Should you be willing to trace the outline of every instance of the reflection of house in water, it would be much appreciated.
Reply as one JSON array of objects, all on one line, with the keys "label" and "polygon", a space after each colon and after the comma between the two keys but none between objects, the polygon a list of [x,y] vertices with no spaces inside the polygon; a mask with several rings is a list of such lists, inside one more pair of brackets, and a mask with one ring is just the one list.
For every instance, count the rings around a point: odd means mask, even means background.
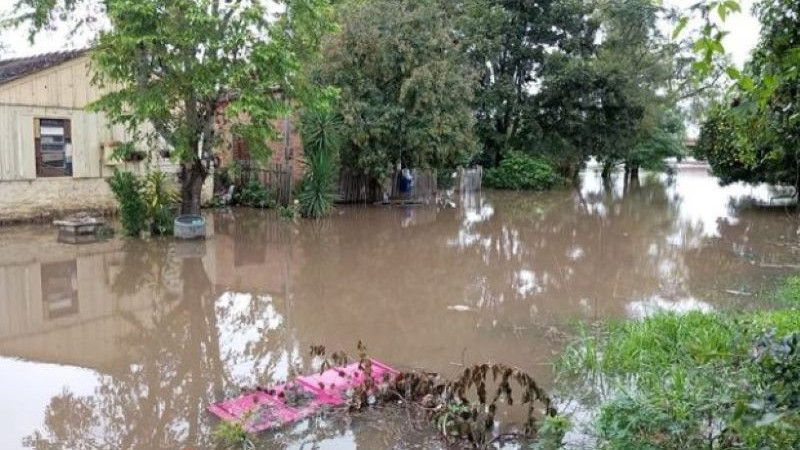
[{"label": "reflection of house in water", "polygon": [[[36,228],[30,233],[22,229],[17,236],[0,238],[4,251],[0,256],[0,355],[24,360],[82,367],[113,375],[126,370],[141,357],[133,344],[161,331],[153,328],[165,325],[165,319],[179,330],[183,323],[212,305],[226,292],[253,292],[267,295],[271,298],[284,298],[288,291],[292,265],[301,259],[298,246],[287,245],[292,238],[291,228],[275,221],[258,221],[247,223],[221,219],[217,225],[217,236],[205,242],[174,243],[113,241],[77,247],[55,243],[53,236]],[[192,338],[206,337],[215,338],[219,330],[205,328]],[[156,345],[170,345],[162,341]]]},{"label": "reflection of house in water", "polygon": [[[184,284],[180,275],[181,263],[186,258],[202,258],[206,253],[205,248],[181,248],[161,242],[130,242],[114,241],[91,244],[78,247],[56,243],[54,235],[35,227],[13,230],[0,238],[0,245],[4,250],[0,255],[0,356],[17,358],[29,361],[61,364],[93,369],[106,374],[114,374],[115,370],[125,370],[137,357],[127,341],[153,327],[158,318],[178,309]],[[204,259],[200,267],[210,265]]]},{"label": "reflection of house in water", "polygon": [[78,297],[77,274],[77,260],[42,264],[41,269],[42,294],[46,320],[52,320],[73,315],[79,313]]},{"label": "reflection of house in water", "polygon": [[130,327],[120,315],[122,311],[133,313],[149,311],[151,299],[147,292],[123,298],[116,298],[111,291],[111,282],[122,255],[117,244],[100,244],[91,250],[78,252],[48,245],[41,254],[30,255],[30,248],[25,252],[8,251],[0,260],[0,321],[0,354],[28,360],[71,365],[95,369],[107,373],[111,372],[115,361],[123,354],[117,343],[119,338],[130,331]]}]

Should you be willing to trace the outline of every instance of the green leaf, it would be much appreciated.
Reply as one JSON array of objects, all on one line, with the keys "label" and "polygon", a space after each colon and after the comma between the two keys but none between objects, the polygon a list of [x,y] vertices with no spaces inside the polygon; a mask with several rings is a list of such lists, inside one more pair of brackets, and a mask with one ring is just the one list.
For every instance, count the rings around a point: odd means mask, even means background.
[{"label": "green leaf", "polygon": [[688,17],[686,16],[682,16],[684,17],[681,17],[673,33],[672,38],[675,39],[679,36],[686,27],[688,23]]},{"label": "green leaf", "polygon": [[731,66],[731,67],[726,68],[726,72],[729,77],[734,80],[738,80],[741,78],[741,74],[739,70],[736,68]]},{"label": "green leaf", "polygon": [[780,414],[770,412],[762,416],[755,424],[758,427],[762,427],[771,425],[781,420],[783,416]]},{"label": "green leaf", "polygon": [[747,91],[751,91],[755,88],[755,84],[752,78],[748,76],[744,77],[739,80],[739,85],[743,90]]},{"label": "green leaf", "polygon": [[734,0],[726,0],[723,4],[725,5],[728,10],[734,12],[738,13],[741,12],[741,7],[738,1]]}]

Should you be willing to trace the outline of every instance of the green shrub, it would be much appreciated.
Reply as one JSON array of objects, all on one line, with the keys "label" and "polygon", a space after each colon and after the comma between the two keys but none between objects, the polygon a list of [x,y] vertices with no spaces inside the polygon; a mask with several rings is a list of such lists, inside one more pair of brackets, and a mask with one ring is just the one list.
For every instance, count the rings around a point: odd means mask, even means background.
[{"label": "green shrub", "polygon": [[270,209],[275,208],[277,203],[275,197],[271,191],[256,180],[251,180],[240,189],[236,195],[237,203],[243,206],[255,208]]},{"label": "green shrub", "polygon": [[800,306],[800,276],[794,276],[787,279],[778,293],[778,301],[785,303]]},{"label": "green shrub", "polygon": [[554,170],[550,165],[543,161],[518,152],[511,152],[497,167],[489,169],[485,172],[483,182],[486,187],[507,190],[549,190],[565,182]]},{"label": "green shrub", "polygon": [[172,233],[175,216],[179,199],[177,192],[170,188],[167,175],[159,171],[152,172],[142,179],[138,179],[133,173],[116,170],[107,181],[120,207],[120,217],[125,235],[132,237],[139,237],[143,231],[148,229],[152,235],[168,235]]},{"label": "green shrub", "polygon": [[277,209],[278,217],[285,220],[291,220],[293,221],[299,218],[300,215],[297,202],[296,204],[285,206],[279,205]]},{"label": "green shrub", "polygon": [[299,210],[304,217],[319,218],[329,215],[334,206],[336,195],[336,182],[338,174],[338,160],[337,156],[341,140],[340,134],[341,124],[334,114],[328,111],[311,111],[304,114],[301,126],[301,135],[304,143],[306,171],[298,189]]},{"label": "green shrub", "polygon": [[437,181],[437,188],[440,190],[449,190],[455,187],[456,178],[454,176],[458,169],[439,169],[436,171]]},{"label": "green shrub", "polygon": [[125,235],[137,238],[146,227],[147,221],[147,206],[141,194],[142,184],[132,173],[115,170],[107,182],[112,192],[120,206],[119,211],[122,224]]}]

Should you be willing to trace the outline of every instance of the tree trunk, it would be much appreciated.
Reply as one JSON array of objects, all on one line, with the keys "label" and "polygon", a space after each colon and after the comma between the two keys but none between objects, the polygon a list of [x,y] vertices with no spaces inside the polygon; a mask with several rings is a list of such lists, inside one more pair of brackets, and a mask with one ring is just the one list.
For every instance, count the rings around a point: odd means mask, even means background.
[{"label": "tree trunk", "polygon": [[638,180],[639,176],[639,165],[631,162],[627,162],[625,168],[625,175],[626,179],[634,180]]},{"label": "tree trunk", "polygon": [[182,184],[181,191],[181,196],[182,200],[181,207],[181,214],[199,215],[201,210],[201,197],[203,184],[206,178],[207,172],[200,159],[196,159],[189,163],[184,163],[181,170],[181,180]]},{"label": "tree trunk", "polygon": [[613,168],[613,164],[609,162],[605,162],[603,165],[601,176],[604,181],[608,181],[610,180]]}]

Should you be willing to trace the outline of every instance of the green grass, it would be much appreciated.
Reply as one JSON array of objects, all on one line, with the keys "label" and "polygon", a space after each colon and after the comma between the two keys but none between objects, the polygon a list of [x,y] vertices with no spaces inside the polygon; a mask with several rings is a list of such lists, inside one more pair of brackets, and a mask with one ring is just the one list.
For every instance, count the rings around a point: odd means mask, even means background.
[{"label": "green grass", "polygon": [[800,276],[794,276],[788,278],[778,292],[777,297],[778,301],[786,305],[800,306]]},{"label": "green grass", "polygon": [[[788,309],[740,313],[733,312],[708,314],[697,313],[657,315],[641,321],[616,321],[594,329],[581,328],[556,365],[561,392],[595,408],[597,416],[590,430],[597,440],[596,448],[613,449],[759,448],[782,449],[800,448],[799,410],[795,404],[781,399],[797,398],[794,381],[780,378],[786,373],[797,371],[800,358],[794,356],[791,337],[800,330],[800,311]],[[788,280],[776,295],[785,305],[800,300],[800,276]],[[776,356],[763,357],[766,348],[771,350]]]}]

